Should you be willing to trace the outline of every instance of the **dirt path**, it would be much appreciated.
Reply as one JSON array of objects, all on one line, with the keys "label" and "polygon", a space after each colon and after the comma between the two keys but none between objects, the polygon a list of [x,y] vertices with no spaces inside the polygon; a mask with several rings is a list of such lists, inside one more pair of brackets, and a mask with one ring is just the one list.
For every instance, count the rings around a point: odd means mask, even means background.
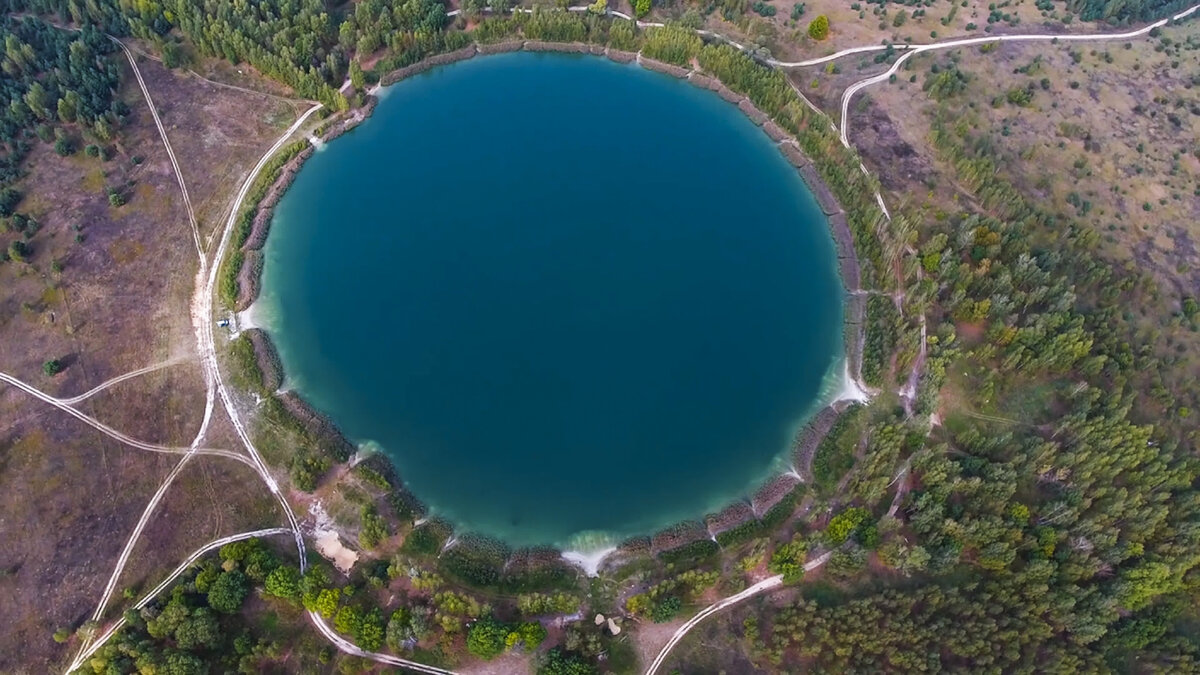
[{"label": "dirt path", "polygon": [[[210,551],[217,549],[227,544],[246,539],[292,533],[288,528],[269,528],[227,536],[208,543],[195,551],[170,574],[136,603],[133,608],[138,611],[147,605],[202,556]],[[126,624],[123,616],[115,622],[91,641],[90,645],[86,646],[77,657],[70,670],[80,667],[89,658],[109,639]]]},{"label": "dirt path", "polygon": [[[717,601],[699,612],[681,626],[663,648],[647,669],[645,675],[654,675],[662,665],[667,655],[685,636],[691,629],[710,616],[724,609],[763,592],[775,589],[782,585],[782,574],[767,578],[736,594]],[[806,572],[817,568],[826,563],[832,554],[831,550],[805,564],[804,568]]]},{"label": "dirt path", "polygon": [[131,379],[176,365],[190,361],[190,358],[176,358],[148,366],[117,376],[98,385],[84,393],[73,397],[55,399],[59,402],[68,405],[74,405],[95,395],[112,386]]},{"label": "dirt path", "polygon": [[[1179,21],[1200,9],[1200,5],[1194,5],[1188,9],[1135,30],[1118,33],[1088,34],[1063,34],[1059,35],[1037,34],[1006,35],[959,39],[936,43],[903,47],[905,51],[888,70],[875,76],[867,78],[852,85],[844,92],[841,101],[841,120],[840,131],[842,144],[850,148],[848,137],[848,110],[851,99],[858,92],[867,87],[887,80],[897,72],[905,60],[918,53],[1000,42],[1042,41],[1046,42],[1087,41],[1106,41],[1127,39],[1141,36],[1172,21]],[[789,67],[789,64],[777,64],[782,67]],[[865,52],[866,48],[854,48]],[[854,53],[851,49],[843,53]],[[797,65],[809,65],[806,63],[798,63]]]}]

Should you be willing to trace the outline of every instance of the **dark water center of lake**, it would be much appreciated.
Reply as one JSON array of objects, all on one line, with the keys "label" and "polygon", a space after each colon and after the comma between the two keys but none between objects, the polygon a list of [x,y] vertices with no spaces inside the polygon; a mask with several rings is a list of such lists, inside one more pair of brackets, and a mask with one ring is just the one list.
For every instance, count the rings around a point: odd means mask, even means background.
[{"label": "dark water center of lake", "polygon": [[391,87],[370,120],[313,155],[279,205],[266,249],[263,297],[256,310],[277,344],[291,386],[359,443],[374,442],[392,459],[408,488],[437,514],[464,528],[520,545],[542,543],[581,547],[581,532],[603,532],[613,539],[694,518],[747,494],[781,465],[793,433],[830,389],[841,369],[842,291],[826,221],[802,181],[763,132],[719,96],[670,77],[595,57],[517,53],[472,60],[434,70]]}]

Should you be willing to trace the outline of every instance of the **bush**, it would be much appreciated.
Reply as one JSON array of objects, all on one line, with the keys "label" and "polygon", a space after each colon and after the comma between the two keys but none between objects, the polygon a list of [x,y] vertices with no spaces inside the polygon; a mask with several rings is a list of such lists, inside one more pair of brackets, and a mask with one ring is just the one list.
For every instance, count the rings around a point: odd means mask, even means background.
[{"label": "bush", "polygon": [[763,533],[773,532],[791,517],[795,510],[795,506],[804,489],[804,485],[797,485],[792,492],[785,496],[765,513],[761,519]]},{"label": "bush", "polygon": [[0,217],[8,217],[13,215],[16,207],[22,199],[22,193],[10,187],[0,190]]},{"label": "bush", "polygon": [[100,153],[100,147],[94,144],[90,144],[85,147],[85,154],[90,157],[99,157]]},{"label": "bush", "polygon": [[389,536],[389,533],[386,522],[378,513],[373,504],[364,505],[361,511],[361,518],[362,522],[359,537],[359,542],[364,548],[373,549],[384,539]]},{"label": "bush", "polygon": [[53,359],[43,362],[43,371],[46,376],[53,377],[62,371],[64,367],[58,359]]},{"label": "bush", "polygon": [[766,17],[770,17],[775,15],[777,11],[775,7],[759,0],[752,5],[752,10],[761,16]]},{"label": "bush", "polygon": [[826,15],[819,15],[809,24],[808,31],[808,35],[815,40],[823,40],[828,36],[830,27],[828,19]]},{"label": "bush", "polygon": [[75,152],[74,146],[69,139],[64,137],[57,140],[54,145],[54,151],[60,156],[65,157],[71,155]]},{"label": "bush", "polygon": [[25,262],[30,252],[30,248],[27,243],[21,240],[15,240],[8,245],[8,255],[9,259],[19,262]]}]

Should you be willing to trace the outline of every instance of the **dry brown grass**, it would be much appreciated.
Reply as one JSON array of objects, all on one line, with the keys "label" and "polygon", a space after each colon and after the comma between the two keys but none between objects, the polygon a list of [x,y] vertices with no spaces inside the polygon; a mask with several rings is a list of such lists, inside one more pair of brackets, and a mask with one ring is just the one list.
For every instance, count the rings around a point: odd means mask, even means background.
[{"label": "dry brown grass", "polygon": [[[186,447],[199,427],[204,407],[204,381],[195,356],[195,337],[188,312],[198,261],[175,176],[135,79],[127,72],[119,95],[133,111],[109,162],[79,154],[61,159],[47,145],[35,144],[20,189],[27,195],[18,209],[40,221],[28,263],[0,263],[0,369],[56,396],[72,396],[122,373],[168,359],[184,358],[180,364],[122,383],[80,404],[78,409],[139,439]],[[125,541],[158,483],[178,459],[126,448],[55,409],[8,387],[0,393],[0,534],[6,545],[0,553],[0,584],[7,599],[0,612],[0,672],[46,673],[60,666],[73,645],[57,645],[50,636],[59,627],[76,628],[91,614]],[[228,207],[235,183],[271,143],[296,107],[271,98],[215,86],[143,59],[140,64],[183,168],[193,201],[208,233],[214,231]],[[172,569],[180,558],[215,536],[280,523],[258,478],[245,467],[217,458],[199,458],[182,474],[144,534],[124,579],[139,585]],[[237,449],[227,421],[216,418],[205,445]],[[109,206],[105,187],[120,186],[129,200],[122,208]],[[42,374],[42,362],[60,358],[67,368],[53,379]],[[0,235],[4,247],[16,234]]]},{"label": "dry brown grass", "polygon": [[[986,54],[975,48],[913,59],[913,67],[894,83],[870,91],[874,105],[856,107],[856,117],[852,117],[853,139],[886,175],[890,153],[871,138],[882,109],[902,142],[926,156],[934,155],[929,143],[930,116],[936,105],[920,90],[930,64],[954,58],[974,78],[966,91],[948,102],[976,132],[988,135],[996,148],[1001,177],[1044,206],[1094,228],[1101,235],[1103,255],[1119,262],[1131,261],[1183,295],[1200,286],[1200,260],[1195,243],[1200,234],[1200,198],[1200,161],[1195,154],[1200,128],[1200,94],[1191,81],[1200,71],[1200,51],[1184,51],[1179,57],[1155,50],[1162,39],[1147,38],[1127,42],[1045,45],[1005,44]],[[993,104],[993,98],[1030,83],[1037,85],[1031,105]],[[1200,39],[1200,27],[1192,23],[1163,30],[1163,36],[1175,42]],[[1029,74],[1013,72],[1035,63]],[[918,75],[917,83],[907,82],[909,73]],[[1040,88],[1043,77],[1050,90]]]},{"label": "dry brown grass", "polygon": [[[814,58],[854,46],[882,44],[886,39],[901,45],[907,41],[917,44],[957,37],[985,35],[991,1],[967,0],[965,7],[959,2],[952,18],[947,19],[951,12],[951,3],[939,3],[925,9],[926,15],[914,18],[910,15],[919,7],[889,4],[877,15],[878,6],[858,0],[859,9],[852,9],[855,3],[842,0],[765,0],[777,11],[773,17],[762,17],[751,10],[733,23],[724,20],[718,10],[709,17],[708,28],[744,43],[747,41],[767,47],[776,59],[790,61]],[[1010,15],[1011,22],[1000,21],[991,25],[993,34],[1054,32],[1064,30],[1060,20],[1044,16],[1034,5],[1033,0],[1019,0],[999,10]],[[824,14],[830,19],[830,35],[818,42],[807,35],[808,24],[817,16]],[[790,17],[793,7],[798,1],[806,6],[803,15],[794,22]],[[1075,22],[1069,29],[1076,31],[1096,30],[1099,26]],[[903,10],[907,18],[899,28],[892,25],[896,15]],[[686,5],[670,10],[671,14],[681,14]]]}]

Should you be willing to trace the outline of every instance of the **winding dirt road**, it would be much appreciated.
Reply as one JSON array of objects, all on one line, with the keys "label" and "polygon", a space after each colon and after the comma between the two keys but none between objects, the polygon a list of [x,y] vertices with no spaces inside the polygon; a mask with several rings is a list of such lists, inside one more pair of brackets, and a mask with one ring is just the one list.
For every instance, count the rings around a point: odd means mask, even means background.
[{"label": "winding dirt road", "polygon": [[[897,72],[905,60],[918,53],[1000,42],[1066,42],[1107,41],[1127,39],[1144,35],[1155,29],[1164,26],[1169,22],[1183,19],[1200,9],[1200,5],[1194,5],[1188,9],[1133,31],[1117,33],[1091,34],[1061,34],[1057,35],[1041,34],[1006,35],[959,39],[937,43],[904,47],[905,51],[887,71],[853,84],[844,92],[841,101],[841,120],[840,129],[841,141],[846,147],[850,147],[848,136],[848,110],[850,102],[854,95],[863,89],[888,79]],[[777,64],[786,67],[790,67],[783,64]]]}]

